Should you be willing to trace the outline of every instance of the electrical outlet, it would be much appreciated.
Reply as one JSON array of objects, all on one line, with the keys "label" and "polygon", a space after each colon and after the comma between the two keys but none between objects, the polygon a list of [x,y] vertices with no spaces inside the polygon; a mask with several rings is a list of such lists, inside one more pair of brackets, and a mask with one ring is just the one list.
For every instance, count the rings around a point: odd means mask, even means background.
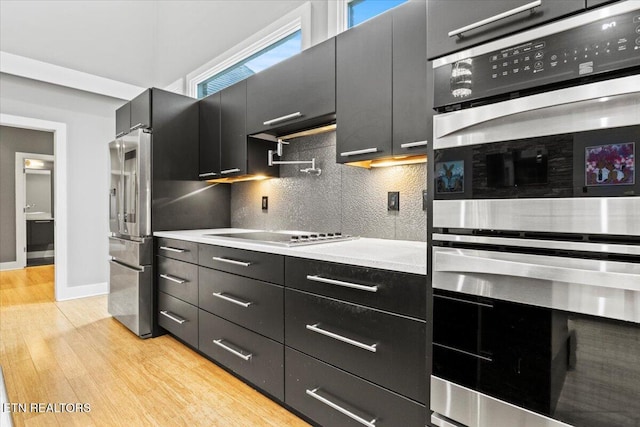
[{"label": "electrical outlet", "polygon": [[399,211],[399,192],[388,192],[388,211]]},{"label": "electrical outlet", "polygon": [[263,211],[267,211],[268,209],[268,196],[262,196],[261,207]]},{"label": "electrical outlet", "polygon": [[422,210],[426,212],[428,204],[427,199],[427,190],[422,190]]}]

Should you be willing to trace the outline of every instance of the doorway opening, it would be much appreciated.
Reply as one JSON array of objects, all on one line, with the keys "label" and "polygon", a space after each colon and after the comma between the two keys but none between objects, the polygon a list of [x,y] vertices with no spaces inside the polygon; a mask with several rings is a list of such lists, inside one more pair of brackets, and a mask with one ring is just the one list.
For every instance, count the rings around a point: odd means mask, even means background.
[{"label": "doorway opening", "polygon": [[[52,204],[51,211],[54,222],[54,234],[55,250],[54,254],[55,264],[54,292],[56,301],[65,300],[73,297],[67,282],[68,273],[67,266],[68,252],[67,235],[66,231],[68,219],[67,208],[67,166],[66,162],[67,142],[67,125],[63,123],[6,114],[0,114],[0,126],[49,132],[53,133],[53,156],[55,156],[55,166],[50,173],[53,178],[53,184]],[[24,234],[16,231],[16,256],[20,253],[17,240],[24,239],[20,242],[25,263],[21,265],[18,256],[14,257],[15,261],[7,260],[0,263],[0,270],[19,269],[26,267],[26,221],[16,221],[15,225],[24,229]],[[16,200],[17,206],[26,207],[26,202],[23,197],[20,201]],[[16,193],[16,199],[20,196]]]},{"label": "doorway opening", "polygon": [[25,226],[20,231],[23,244],[22,250],[21,265],[26,263],[27,267],[33,266],[54,264],[55,246],[54,232],[55,228],[54,207],[53,203],[55,196],[54,167],[55,162],[54,156],[32,153],[16,153],[16,202],[22,198],[23,204],[16,203],[16,218]]}]

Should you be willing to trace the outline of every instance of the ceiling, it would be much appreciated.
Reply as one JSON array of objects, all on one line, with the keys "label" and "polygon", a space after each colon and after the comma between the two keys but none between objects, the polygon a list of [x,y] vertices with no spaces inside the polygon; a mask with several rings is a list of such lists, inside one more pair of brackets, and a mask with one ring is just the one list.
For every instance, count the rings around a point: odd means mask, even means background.
[{"label": "ceiling", "polygon": [[9,53],[143,87],[165,87],[221,54],[284,15],[303,4],[306,0],[214,0],[192,1],[154,0],[124,0],[58,1],[0,0],[0,50]]}]

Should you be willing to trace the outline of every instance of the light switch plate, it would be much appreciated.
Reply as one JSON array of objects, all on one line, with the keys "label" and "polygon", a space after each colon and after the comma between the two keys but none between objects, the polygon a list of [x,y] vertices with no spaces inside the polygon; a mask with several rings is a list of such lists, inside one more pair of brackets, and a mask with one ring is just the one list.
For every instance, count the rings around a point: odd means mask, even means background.
[{"label": "light switch plate", "polygon": [[268,196],[262,196],[262,198],[261,207],[263,211],[267,211],[268,209]]},{"label": "light switch plate", "polygon": [[427,199],[427,190],[422,190],[422,210],[426,212],[428,204]]}]

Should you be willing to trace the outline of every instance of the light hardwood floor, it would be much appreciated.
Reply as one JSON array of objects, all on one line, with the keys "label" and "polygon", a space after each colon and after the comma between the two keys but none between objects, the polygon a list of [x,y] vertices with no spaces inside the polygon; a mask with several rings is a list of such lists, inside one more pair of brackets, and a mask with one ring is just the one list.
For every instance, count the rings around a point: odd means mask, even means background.
[{"label": "light hardwood floor", "polygon": [[55,302],[53,290],[54,270],[52,265],[0,273],[0,364],[3,370],[10,403],[85,403],[90,405],[89,413],[12,412],[14,426],[139,426],[150,425],[165,426],[184,425],[236,427],[252,426],[308,426],[305,422],[167,335],[152,339],[140,340],[107,314],[107,296]]}]

